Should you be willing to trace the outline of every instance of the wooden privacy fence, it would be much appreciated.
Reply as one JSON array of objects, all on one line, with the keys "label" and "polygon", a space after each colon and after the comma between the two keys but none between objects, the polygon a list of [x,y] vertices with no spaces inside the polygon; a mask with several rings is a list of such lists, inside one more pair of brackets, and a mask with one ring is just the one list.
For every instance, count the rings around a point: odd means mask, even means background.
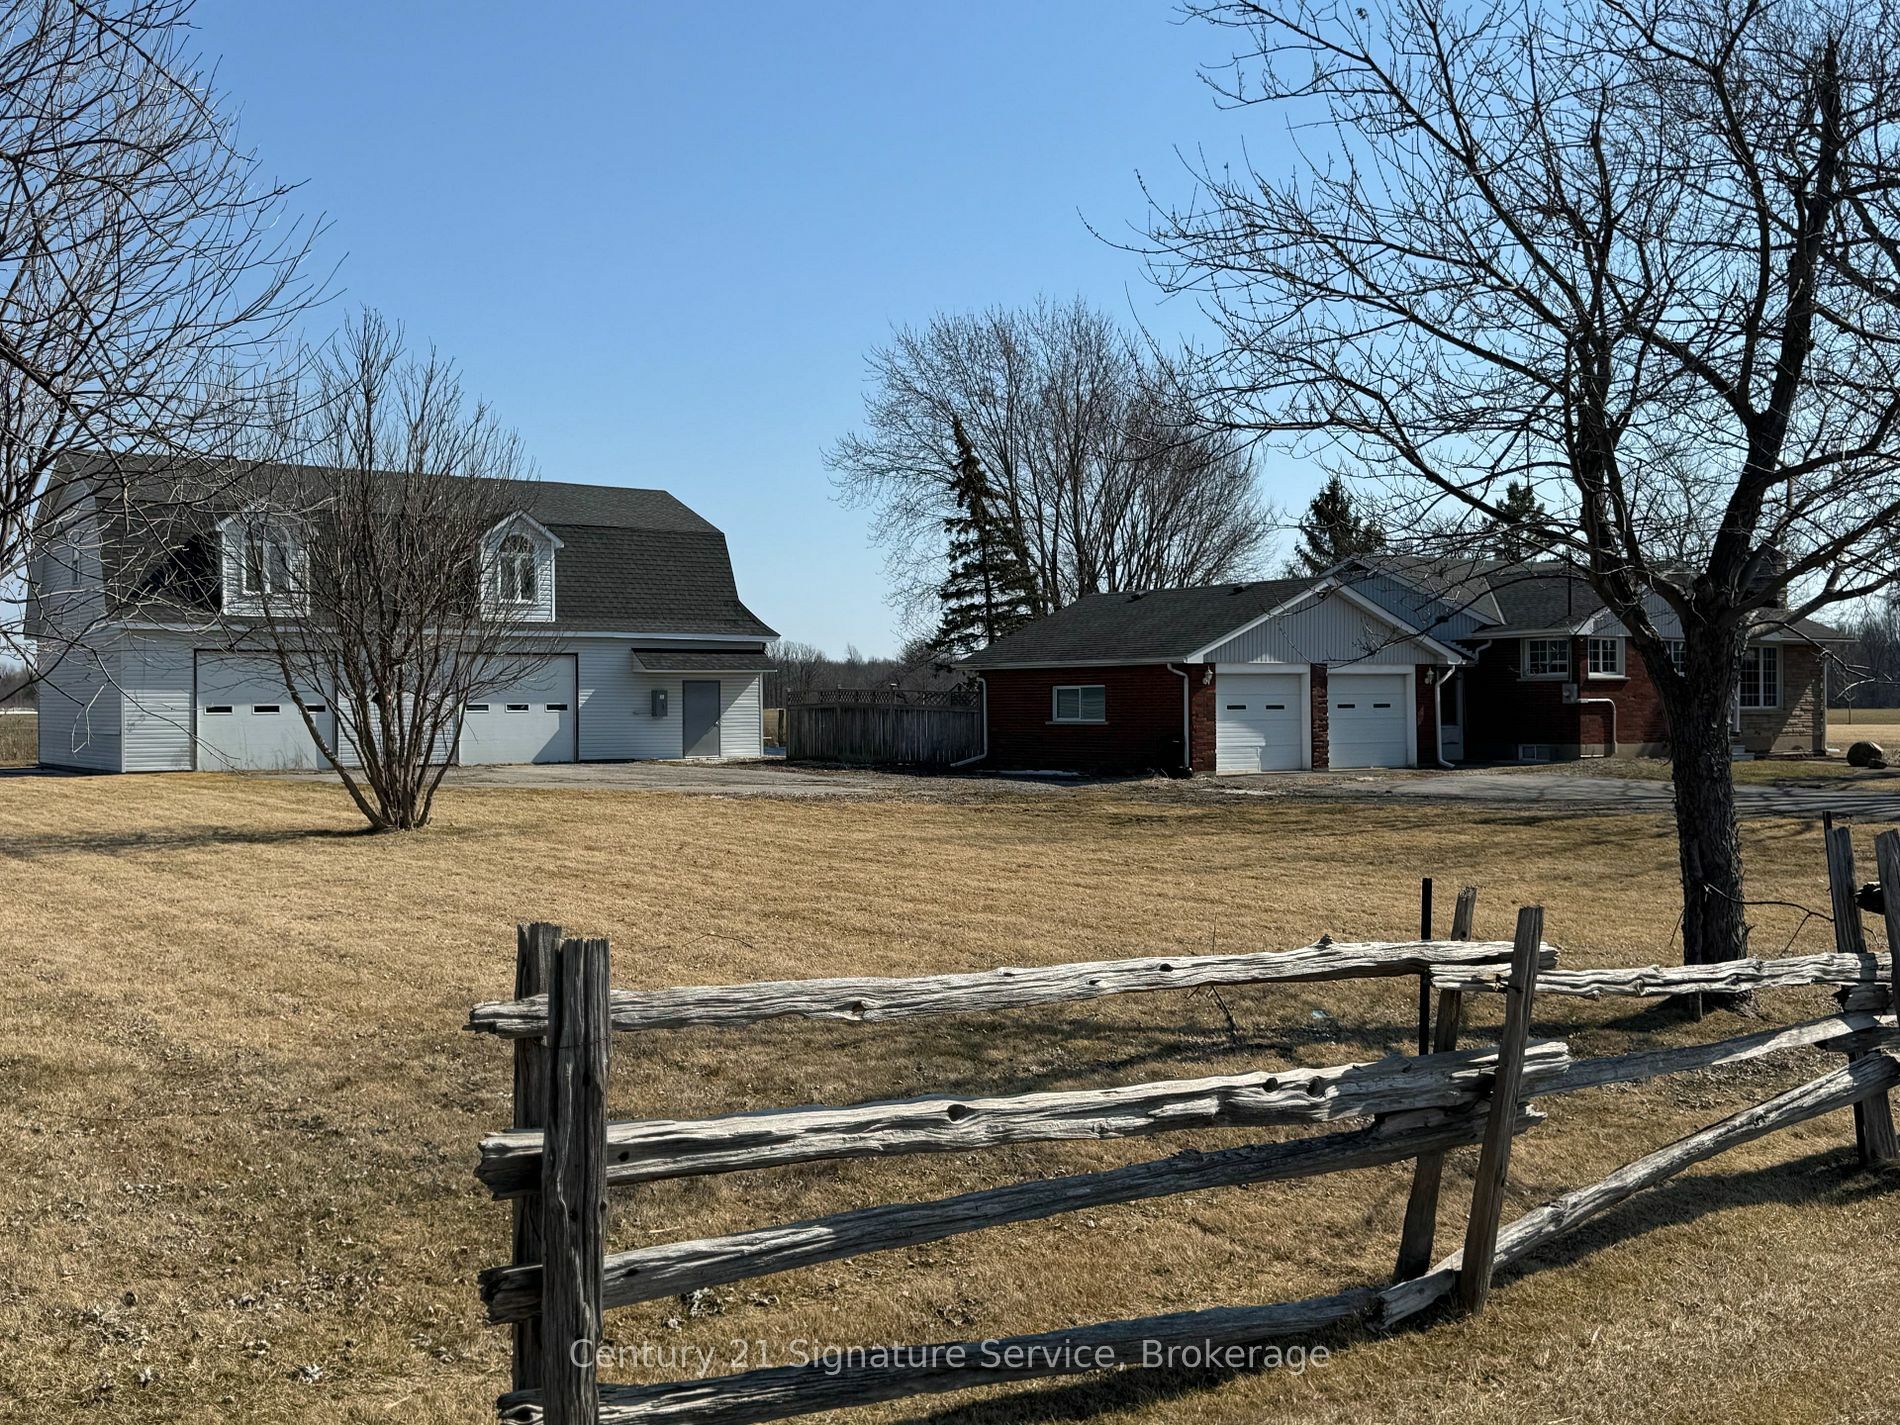
[{"label": "wooden privacy fence", "polygon": [[[1891,959],[1858,951],[1682,969],[1558,971],[1537,907],[1520,910],[1512,942],[1471,940],[1476,890],[1460,893],[1450,939],[1431,938],[1428,888],[1419,941],[1318,944],[1287,952],[1133,959],[905,979],[834,979],[640,991],[609,989],[607,942],[566,938],[551,924],[520,928],[515,999],[475,1007],[468,1026],[515,1042],[515,1125],[482,1141],[477,1176],[514,1207],[513,1260],[480,1276],[490,1320],[513,1328],[513,1386],[497,1405],[508,1421],[740,1424],[929,1393],[1100,1369],[1137,1361],[1152,1347],[1243,1348],[1350,1322],[1388,1328],[1448,1297],[1469,1312],[1483,1309],[1494,1271],[1698,1162],[1780,1129],[1850,1105],[1875,1118],[1900,1078],[1892,1017],[1876,1013],[1893,999]],[[1211,1308],[998,1339],[909,1347],[900,1357],[769,1368],[705,1380],[601,1386],[594,1361],[607,1309],[1060,1213],[1214,1188],[1310,1176],[1415,1159],[1393,1283],[1285,1303]],[[1069,1003],[1129,992],[1417,975],[1426,1013],[1420,1054],[1362,1063],[997,1097],[951,1097],[753,1112],[696,1120],[608,1121],[604,1110],[610,1034],[695,1026],[741,1027],[786,1015],[866,1024],[917,1016]],[[1136,1136],[1199,1128],[1343,1124],[1358,1126],[973,1191],[934,1201],[874,1206],[775,1227],[608,1253],[603,1242],[606,1191],[643,1182],[875,1155],[972,1151],[1025,1142]],[[1529,1100],[1748,1060],[1806,1045],[1844,1052],[1842,1067],[1725,1119],[1505,1224],[1504,1193],[1514,1136],[1543,1120]],[[1842,1013],[1734,1039],[1577,1061],[1564,1043],[1530,1038],[1534,995],[1680,995],[1823,984],[1842,988]],[[1444,1153],[1469,1143],[1481,1146],[1462,1249],[1431,1265]],[[1507,995],[1503,1030],[1496,1046],[1457,1047],[1466,995]],[[1882,872],[1900,887],[1900,833],[1879,840]],[[1900,944],[1900,895],[1887,909],[1889,935]],[[1892,1149],[1863,1134],[1863,1153],[1875,1160]]]},{"label": "wooden privacy fence", "polygon": [[980,695],[975,692],[909,692],[898,690],[846,690],[805,694],[789,701],[784,713],[784,741],[787,759],[895,766],[948,766],[975,758],[983,752]]}]

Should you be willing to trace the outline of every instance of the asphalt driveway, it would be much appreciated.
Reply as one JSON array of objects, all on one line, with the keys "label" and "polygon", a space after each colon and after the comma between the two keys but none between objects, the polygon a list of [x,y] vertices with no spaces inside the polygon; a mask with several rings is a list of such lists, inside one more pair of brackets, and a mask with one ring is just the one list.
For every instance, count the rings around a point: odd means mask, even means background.
[{"label": "asphalt driveway", "polygon": [[[1556,772],[1480,770],[1406,775],[1330,774],[1298,792],[1345,800],[1443,803],[1582,812],[1669,813],[1673,808],[1673,790],[1667,781]],[[1812,818],[1827,813],[1864,820],[1900,820],[1900,780],[1883,780],[1874,784],[1822,785],[1738,785],[1735,790],[1738,814],[1748,818]],[[1225,778],[1218,783],[1223,791],[1238,795],[1285,795],[1291,788],[1250,787],[1246,783],[1265,779]]]}]

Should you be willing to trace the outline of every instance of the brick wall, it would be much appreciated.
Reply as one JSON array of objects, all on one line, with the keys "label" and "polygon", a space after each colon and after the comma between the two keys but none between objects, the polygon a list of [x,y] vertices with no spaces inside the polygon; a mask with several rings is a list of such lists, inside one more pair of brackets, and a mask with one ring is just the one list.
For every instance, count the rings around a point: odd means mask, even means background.
[{"label": "brick wall", "polygon": [[1414,672],[1417,765],[1425,769],[1438,766],[1438,704],[1439,688],[1436,682],[1437,671],[1425,665],[1419,665]]},{"label": "brick wall", "polygon": [[1466,743],[1468,760],[1515,760],[1521,743],[1547,743],[1560,750],[1558,755],[1575,756],[1580,740],[1579,706],[1563,702],[1561,680],[1523,680],[1518,677],[1520,642],[1514,638],[1496,641],[1480,653],[1476,665],[1466,670]]},{"label": "brick wall", "polygon": [[[1178,770],[1183,764],[1183,680],[1163,664],[1027,670],[992,670],[983,674],[988,691],[989,765],[1008,768],[1044,768],[1083,771]],[[1051,717],[1054,686],[1097,683],[1105,687],[1105,721],[1100,724],[1056,724]],[[1201,668],[1189,667],[1190,710],[1199,708],[1206,732],[1194,731],[1198,750],[1205,736],[1205,768],[1212,768],[1213,688],[1201,686]]]},{"label": "brick wall", "polygon": [[1216,688],[1211,665],[1182,665],[1190,679],[1189,710],[1191,753],[1191,770],[1210,774],[1216,767]]},{"label": "brick wall", "polygon": [[[1634,646],[1627,638],[1624,642],[1625,672],[1623,678],[1591,678],[1586,675],[1579,679],[1580,697],[1592,699],[1608,698],[1615,706],[1614,735],[1617,754],[1658,756],[1667,754],[1668,721],[1659,690]],[[1581,750],[1584,755],[1607,755],[1613,730],[1609,710],[1600,706],[1582,706],[1579,718]],[[1586,670],[1584,640],[1577,640],[1573,651],[1574,667]]]}]

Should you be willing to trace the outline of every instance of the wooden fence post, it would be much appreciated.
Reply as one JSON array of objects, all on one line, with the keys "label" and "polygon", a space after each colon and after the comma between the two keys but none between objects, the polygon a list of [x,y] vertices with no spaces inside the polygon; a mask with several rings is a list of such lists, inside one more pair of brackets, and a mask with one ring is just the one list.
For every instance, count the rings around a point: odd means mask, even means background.
[{"label": "wooden fence post", "polygon": [[[1868,952],[1858,895],[1851,826],[1835,826],[1829,813],[1824,820],[1827,859],[1836,951],[1841,954],[1865,956]],[[1858,1102],[1854,1108],[1857,1141],[1862,1162],[1872,1167],[1894,1161],[1900,1154],[1889,1098],[1884,1092]],[[1850,1061],[1862,1055],[1849,1054]]]},{"label": "wooden fence post", "polygon": [[[1405,1281],[1422,1274],[1432,1263],[1438,1205],[1445,1154],[1441,1151],[1421,1154],[1416,1162],[1413,1182],[1408,1200],[1394,1280]],[[1462,992],[1448,989],[1438,995],[1436,1019],[1429,1052],[1446,1053],[1455,1049],[1462,1015]],[[1458,892],[1450,938],[1454,940],[1472,939],[1477,888],[1468,886]],[[1424,987],[1429,988],[1430,974],[1421,977]]]},{"label": "wooden fence post", "polygon": [[542,1323],[542,1392],[544,1425],[597,1425],[599,1407],[596,1364],[603,1299],[605,1178],[605,1087],[609,1058],[609,946],[606,940],[564,940],[558,949],[550,985],[547,1048],[548,1081],[542,1187],[544,1249]]},{"label": "wooden fence post", "polygon": [[[1418,989],[1418,1033],[1419,1053],[1423,1055],[1431,1052],[1432,1036],[1432,974],[1427,970],[1420,973]],[[1420,940],[1430,943],[1433,935],[1433,878],[1423,877],[1421,883]]]},{"label": "wooden fence post", "polygon": [[[513,1075],[513,1128],[532,1129],[543,1127],[548,1094],[546,1041],[540,1037],[515,1040]],[[540,922],[517,926],[516,1001],[548,992],[555,949],[561,941],[561,927]],[[536,1314],[513,1325],[512,1385],[515,1390],[536,1389],[541,1383],[541,1350],[540,1321]],[[543,1258],[541,1207],[539,1196],[530,1194],[514,1200],[512,1262],[525,1266],[540,1264]]]},{"label": "wooden fence post", "polygon": [[1882,889],[1885,926],[1891,958],[1890,1009],[1900,1024],[1900,831],[1889,830],[1880,834],[1875,841],[1876,867]]},{"label": "wooden fence post", "polygon": [[1525,1053],[1531,1027],[1536,977],[1539,969],[1544,915],[1542,907],[1524,907],[1519,910],[1507,996],[1505,1023],[1499,1047],[1497,1066],[1456,1289],[1459,1304],[1468,1312],[1481,1312],[1488,1298],[1517,1116]]}]

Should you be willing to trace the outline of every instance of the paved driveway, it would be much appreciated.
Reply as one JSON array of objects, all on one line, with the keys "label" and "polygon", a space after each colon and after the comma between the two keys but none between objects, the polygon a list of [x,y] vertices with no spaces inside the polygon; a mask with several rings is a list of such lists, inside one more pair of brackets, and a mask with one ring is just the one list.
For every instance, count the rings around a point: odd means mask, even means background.
[{"label": "paved driveway", "polygon": [[[1060,779],[1023,779],[951,774],[911,774],[849,769],[794,767],[774,758],[760,761],[708,763],[651,761],[531,765],[493,765],[450,768],[445,780],[451,786],[665,791],[728,796],[767,796],[805,798],[895,797],[952,799],[989,794],[1057,794],[1078,783]],[[304,775],[329,778],[328,772]]]},{"label": "paved driveway", "polygon": [[[1673,808],[1673,790],[1666,781],[1552,772],[1474,771],[1394,776],[1337,774],[1311,784],[1311,794],[1348,800],[1475,804],[1561,811],[1669,813]],[[1738,814],[1748,818],[1818,817],[1825,812],[1865,820],[1900,820],[1900,780],[1883,780],[1874,784],[1761,786],[1740,784],[1735,790]],[[1249,789],[1243,779],[1222,779],[1222,790],[1238,794],[1286,794],[1290,787]]]}]

